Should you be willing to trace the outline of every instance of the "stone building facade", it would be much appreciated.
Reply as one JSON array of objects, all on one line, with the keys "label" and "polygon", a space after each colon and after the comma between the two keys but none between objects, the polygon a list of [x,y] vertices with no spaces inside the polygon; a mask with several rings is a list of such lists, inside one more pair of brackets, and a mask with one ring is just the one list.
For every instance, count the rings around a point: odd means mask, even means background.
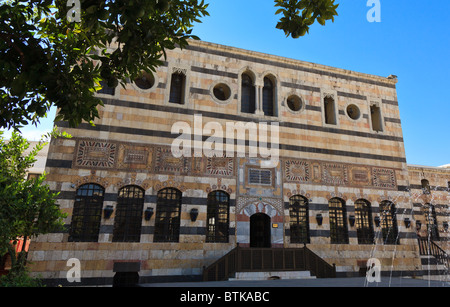
[{"label": "stone building facade", "polygon": [[450,166],[432,167],[413,165],[408,165],[411,194],[411,201],[413,205],[413,210],[417,233],[419,237],[429,239],[433,241],[438,242],[440,247],[446,251],[450,251],[448,244],[449,238],[448,227],[449,221],[450,187]]},{"label": "stone building facade", "polygon": [[[445,181],[450,181],[449,170],[421,170],[407,166],[396,89],[397,77],[381,77],[199,41],[191,41],[187,49],[168,51],[163,65],[152,75],[146,74],[123,87],[104,89],[98,95],[105,101],[95,126],[84,123],[74,130],[61,121],[57,125],[72,135],[71,139],[51,140],[46,167],[47,181],[53,190],[60,191],[59,204],[67,215],[67,231],[40,236],[31,244],[29,256],[33,272],[54,283],[67,283],[68,259],[75,258],[80,261],[82,284],[111,284],[115,278],[131,273],[139,276],[141,282],[200,279],[204,268],[237,246],[283,248],[306,246],[330,264],[335,263],[338,276],[358,276],[370,257],[380,259],[383,273],[399,276],[422,275],[415,225],[407,222],[418,219],[419,203],[432,201],[419,196],[415,202],[411,196],[410,183],[415,190],[425,171],[432,186],[439,187],[439,204],[446,208],[449,202]],[[221,128],[223,133],[218,139],[245,144],[245,155],[219,153],[214,156],[199,154],[177,156],[171,151],[174,141],[180,141],[181,130],[173,129],[180,123],[191,130],[193,151]],[[255,131],[238,130],[236,123],[254,123]],[[237,133],[225,136],[227,123],[236,125]],[[256,156],[249,155],[256,146],[260,150]],[[259,146],[252,143],[257,131]],[[261,147],[272,155],[262,155]],[[279,160],[271,160],[277,152]]]}]

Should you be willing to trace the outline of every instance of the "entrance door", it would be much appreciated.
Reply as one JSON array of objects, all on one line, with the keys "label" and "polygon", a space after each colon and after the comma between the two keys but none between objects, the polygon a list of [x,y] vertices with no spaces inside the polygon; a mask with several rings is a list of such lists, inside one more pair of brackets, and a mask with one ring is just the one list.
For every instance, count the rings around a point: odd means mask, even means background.
[{"label": "entrance door", "polygon": [[269,216],[263,213],[256,213],[250,217],[250,247],[269,248],[271,247],[271,221]]}]

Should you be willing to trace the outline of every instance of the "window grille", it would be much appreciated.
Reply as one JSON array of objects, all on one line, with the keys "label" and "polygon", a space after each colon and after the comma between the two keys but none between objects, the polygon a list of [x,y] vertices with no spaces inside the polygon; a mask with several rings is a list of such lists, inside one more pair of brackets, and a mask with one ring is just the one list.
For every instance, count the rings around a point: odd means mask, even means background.
[{"label": "window grille", "polygon": [[229,239],[229,196],[226,192],[220,191],[214,191],[208,194],[207,205],[207,231],[206,242],[218,242],[227,243]]},{"label": "window grille", "polygon": [[126,186],[119,190],[116,212],[114,221],[113,242],[139,242],[140,240],[142,221],[142,216],[144,201],[144,191],[140,188],[136,186]]},{"label": "window grille", "polygon": [[179,242],[180,222],[180,215],[182,199],[182,192],[174,188],[166,188],[159,191],[157,197],[157,204],[155,218],[155,223],[154,242]]},{"label": "window grille", "polygon": [[398,239],[398,230],[396,216],[396,210],[394,204],[388,201],[384,201],[380,204],[380,208],[382,233],[384,244],[399,244]]},{"label": "window grille", "polygon": [[428,235],[429,238],[434,241],[438,241],[440,240],[437,221],[437,217],[436,213],[435,206],[431,204],[425,204],[427,205],[423,208],[425,212],[424,211],[425,216]]},{"label": "window grille", "polygon": [[355,202],[355,207],[356,223],[358,243],[361,244],[374,244],[374,232],[372,218],[372,211],[370,203],[365,200],[360,199]]},{"label": "window grille", "polygon": [[345,204],[343,200],[336,198],[334,198],[329,201],[329,213],[330,229],[330,233],[331,243],[338,244],[349,244],[347,221],[346,212],[346,208]]},{"label": "window grille", "polygon": [[309,230],[309,225],[308,202],[305,197],[298,195],[293,195],[289,200],[290,224],[290,243],[310,243]]},{"label": "window grille", "polygon": [[72,217],[71,227],[69,233],[69,242],[97,242],[99,233],[101,218],[104,196],[104,188],[96,184],[84,184],[77,189],[76,194]]},{"label": "window grille", "polygon": [[257,169],[249,168],[248,172],[249,176],[249,181],[248,179],[249,184],[264,185],[272,185],[272,172],[271,170],[261,169]]}]

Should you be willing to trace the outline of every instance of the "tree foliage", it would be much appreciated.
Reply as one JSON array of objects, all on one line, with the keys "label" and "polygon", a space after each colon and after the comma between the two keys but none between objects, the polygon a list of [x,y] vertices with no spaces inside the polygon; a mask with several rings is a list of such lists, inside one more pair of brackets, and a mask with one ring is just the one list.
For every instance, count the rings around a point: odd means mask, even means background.
[{"label": "tree foliage", "polygon": [[[0,127],[19,127],[30,122],[35,123],[54,105],[59,108],[58,120],[68,121],[71,126],[76,126],[83,120],[89,122],[98,117],[97,106],[103,103],[93,95],[100,87],[100,81],[104,80],[111,86],[116,86],[119,82],[124,85],[128,79],[134,80],[143,70],[150,72],[162,63],[160,59],[166,48],[173,49],[176,45],[183,47],[187,45],[187,39],[196,37],[191,34],[193,24],[201,17],[208,14],[203,0],[129,0],[125,1],[91,0],[80,0],[80,22],[71,22],[67,12],[73,7],[67,5],[68,0],[33,0],[26,2],[16,0],[0,5],[0,68],[0,85]],[[113,42],[118,42],[118,48],[109,48]]]},{"label": "tree foliage", "polygon": [[35,162],[37,153],[42,149],[45,143],[39,142],[29,153],[25,154],[30,145],[20,134],[14,131],[10,140],[6,141],[0,131],[0,257],[9,251],[12,261],[11,273],[20,275],[24,270],[25,262],[24,251],[16,255],[15,250],[15,245],[18,239],[26,240],[41,234],[45,234],[63,229],[63,218],[67,216],[61,212],[56,200],[57,193],[51,192],[49,186],[44,184],[45,176],[41,175],[37,178],[27,180],[26,175],[27,170],[31,168]]},{"label": "tree foliage", "polygon": [[[75,20],[72,10],[77,0],[31,0],[24,3],[18,0],[0,1],[0,105],[0,128],[18,128],[30,123],[37,124],[52,106],[56,106],[59,111],[56,120],[65,120],[74,128],[83,121],[90,122],[99,117],[97,107],[103,103],[93,94],[101,88],[100,82],[104,81],[109,86],[125,85],[127,81],[136,79],[143,71],[151,73],[162,63],[161,58],[165,52],[178,46],[182,48],[188,44],[188,39],[199,39],[191,33],[195,23],[201,22],[201,17],[209,15],[207,11],[208,5],[202,0],[80,0],[79,21]],[[276,27],[295,38],[304,35],[316,20],[321,24],[337,15],[334,0],[275,0],[276,14],[284,14]],[[117,47],[110,48],[112,43],[117,43]]]},{"label": "tree foliage", "polygon": [[275,13],[284,15],[282,16],[276,27],[284,31],[287,36],[291,36],[293,38],[298,38],[305,35],[307,33],[309,33],[309,29],[316,21],[320,24],[324,26],[327,20],[330,20],[334,22],[334,16],[338,15],[336,10],[340,4],[334,4],[335,0],[275,0],[275,6],[280,8]]}]

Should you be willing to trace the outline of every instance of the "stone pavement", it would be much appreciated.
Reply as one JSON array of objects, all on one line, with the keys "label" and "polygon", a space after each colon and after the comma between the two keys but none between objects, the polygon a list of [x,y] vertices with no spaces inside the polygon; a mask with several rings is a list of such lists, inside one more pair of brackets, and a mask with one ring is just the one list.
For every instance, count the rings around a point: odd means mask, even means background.
[{"label": "stone pavement", "polygon": [[343,278],[321,279],[299,279],[261,280],[255,281],[241,280],[214,282],[185,282],[163,283],[159,283],[141,284],[140,287],[174,287],[191,288],[201,287],[206,288],[211,287],[215,288],[220,287],[225,287],[229,288],[238,287],[258,287],[262,288],[273,287],[450,287],[450,283],[447,281],[431,281],[419,279],[392,277],[381,277],[381,283],[368,283],[364,277],[359,277],[357,278]]}]

